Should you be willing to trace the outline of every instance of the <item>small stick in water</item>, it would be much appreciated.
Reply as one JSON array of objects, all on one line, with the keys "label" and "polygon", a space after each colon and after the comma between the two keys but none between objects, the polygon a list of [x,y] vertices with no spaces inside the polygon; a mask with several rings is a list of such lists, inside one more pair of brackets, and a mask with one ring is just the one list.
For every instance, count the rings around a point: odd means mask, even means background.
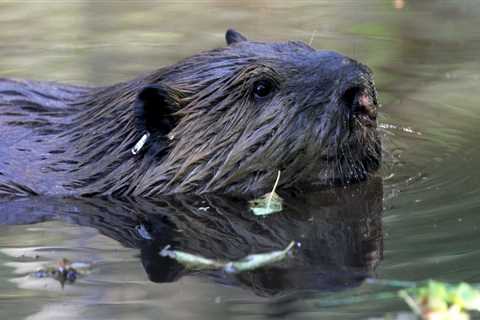
[{"label": "small stick in water", "polygon": [[266,253],[256,254],[251,254],[240,260],[236,261],[227,261],[215,260],[181,251],[174,250],[170,250],[170,246],[168,244],[159,254],[163,257],[168,257],[174,259],[188,268],[194,270],[203,270],[222,269],[227,273],[236,273],[253,270],[279,261],[286,259],[291,250],[295,244],[293,240],[284,250],[274,251]]},{"label": "small stick in water", "polygon": [[295,241],[293,241],[283,250],[260,254],[255,254],[249,255],[244,258],[240,260],[226,263],[224,267],[224,271],[228,273],[235,273],[253,270],[282,260],[286,258],[288,254],[295,244]]}]

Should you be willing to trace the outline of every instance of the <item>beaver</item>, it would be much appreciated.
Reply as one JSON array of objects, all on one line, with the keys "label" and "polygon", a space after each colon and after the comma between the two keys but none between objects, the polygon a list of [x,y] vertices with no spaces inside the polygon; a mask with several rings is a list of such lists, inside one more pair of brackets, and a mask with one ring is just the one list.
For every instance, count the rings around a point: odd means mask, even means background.
[{"label": "beaver", "polygon": [[255,193],[271,190],[279,170],[281,174],[279,185],[280,189],[338,185],[363,180],[379,168],[381,160],[381,145],[376,123],[378,102],[372,72],[367,66],[337,52],[315,49],[301,41],[275,42],[252,42],[234,29],[226,31],[227,46],[196,54],[175,64],[118,84],[99,87],[86,87],[46,82],[0,79],[0,196],[44,195],[85,196],[101,195],[153,197],[160,195],[182,193]]}]

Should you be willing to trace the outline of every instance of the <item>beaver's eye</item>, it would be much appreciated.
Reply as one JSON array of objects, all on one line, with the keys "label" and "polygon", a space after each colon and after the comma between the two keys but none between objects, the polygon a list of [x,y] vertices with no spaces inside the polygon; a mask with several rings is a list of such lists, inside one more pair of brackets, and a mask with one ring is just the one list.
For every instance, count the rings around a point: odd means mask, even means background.
[{"label": "beaver's eye", "polygon": [[271,81],[265,80],[261,80],[254,83],[253,92],[256,98],[263,98],[267,96],[272,92],[274,87]]}]

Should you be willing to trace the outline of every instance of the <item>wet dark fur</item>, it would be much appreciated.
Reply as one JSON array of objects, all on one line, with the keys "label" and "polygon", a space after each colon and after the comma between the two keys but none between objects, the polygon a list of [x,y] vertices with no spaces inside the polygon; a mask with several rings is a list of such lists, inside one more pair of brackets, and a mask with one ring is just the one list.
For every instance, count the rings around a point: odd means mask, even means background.
[{"label": "wet dark fur", "polygon": [[[90,88],[42,82],[0,80],[0,197],[39,194],[82,195],[104,194],[146,196],[175,193],[242,192],[268,191],[273,185],[277,172],[281,170],[280,188],[314,185],[328,185],[363,180],[380,165],[380,143],[375,126],[362,120],[351,106],[354,102],[351,89],[364,88],[376,106],[376,96],[371,73],[368,68],[340,54],[328,51],[318,51],[301,42],[265,43],[246,41],[237,33],[226,34],[229,46],[195,55],[178,63],[130,81],[106,87]],[[272,86],[272,93],[264,98],[256,97],[253,91],[258,81],[268,81]],[[130,150],[147,130],[152,134],[139,155],[133,155]]]}]

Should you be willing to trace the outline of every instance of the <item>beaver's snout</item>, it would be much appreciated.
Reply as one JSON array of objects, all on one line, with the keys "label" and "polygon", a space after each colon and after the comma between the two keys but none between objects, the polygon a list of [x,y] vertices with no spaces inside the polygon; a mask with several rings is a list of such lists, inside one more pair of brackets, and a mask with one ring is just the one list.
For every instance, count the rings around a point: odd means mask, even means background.
[{"label": "beaver's snout", "polygon": [[313,59],[309,62],[314,66],[316,77],[319,79],[317,87],[318,92],[329,92],[328,88],[334,86],[332,99],[337,102],[341,108],[335,110],[349,115],[374,122],[376,121],[378,104],[375,87],[371,70],[366,66],[342,54],[331,51],[325,51],[321,50],[312,54]]},{"label": "beaver's snout", "polygon": [[330,71],[337,80],[331,82],[340,84],[336,92],[338,101],[341,108],[340,111],[346,114],[351,121],[358,120],[363,124],[370,127],[376,127],[377,111],[378,105],[376,91],[373,79],[372,73],[368,67],[354,60],[337,53],[329,52],[330,60]]}]

